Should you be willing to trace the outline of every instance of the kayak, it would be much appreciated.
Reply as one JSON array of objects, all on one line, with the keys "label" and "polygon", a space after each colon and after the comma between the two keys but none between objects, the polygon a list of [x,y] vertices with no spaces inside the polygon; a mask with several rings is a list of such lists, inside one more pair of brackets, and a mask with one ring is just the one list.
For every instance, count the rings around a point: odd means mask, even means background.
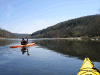
[{"label": "kayak", "polygon": [[100,73],[98,69],[94,68],[94,65],[93,65],[88,57],[87,56],[84,60],[82,65],[80,69],[77,74],[78,75],[100,75]]},{"label": "kayak", "polygon": [[29,43],[31,44],[24,45],[14,46],[10,46],[10,48],[15,48],[22,47],[26,47],[35,45],[35,43]]}]

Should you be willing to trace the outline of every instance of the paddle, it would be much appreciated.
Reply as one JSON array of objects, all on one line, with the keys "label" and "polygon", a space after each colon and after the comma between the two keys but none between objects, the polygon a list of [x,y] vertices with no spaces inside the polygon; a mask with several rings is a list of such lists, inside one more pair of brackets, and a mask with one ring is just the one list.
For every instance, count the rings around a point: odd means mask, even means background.
[{"label": "paddle", "polygon": [[30,37],[27,37],[28,40]]}]

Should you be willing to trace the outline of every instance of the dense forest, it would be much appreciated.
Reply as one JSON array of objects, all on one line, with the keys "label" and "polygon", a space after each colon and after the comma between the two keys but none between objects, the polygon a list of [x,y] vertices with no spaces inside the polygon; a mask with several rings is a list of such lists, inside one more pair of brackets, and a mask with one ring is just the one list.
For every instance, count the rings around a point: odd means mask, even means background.
[{"label": "dense forest", "polygon": [[0,38],[19,38],[17,36],[10,32],[6,30],[0,28]]},{"label": "dense forest", "polygon": [[89,37],[90,38],[91,37],[100,36],[100,15],[92,15],[90,16],[86,16],[78,18],[73,19],[66,21],[58,23],[55,25],[42,30],[37,31],[31,34],[31,37],[34,38],[60,38],[75,37]]}]

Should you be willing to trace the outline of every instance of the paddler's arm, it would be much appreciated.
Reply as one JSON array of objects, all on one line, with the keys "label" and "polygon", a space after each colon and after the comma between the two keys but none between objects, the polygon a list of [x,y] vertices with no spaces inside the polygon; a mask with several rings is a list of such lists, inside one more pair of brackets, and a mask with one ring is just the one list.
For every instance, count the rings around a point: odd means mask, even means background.
[{"label": "paddler's arm", "polygon": [[28,43],[28,38],[27,40],[27,45]]},{"label": "paddler's arm", "polygon": [[31,37],[27,37],[27,45],[28,43],[28,39]]}]

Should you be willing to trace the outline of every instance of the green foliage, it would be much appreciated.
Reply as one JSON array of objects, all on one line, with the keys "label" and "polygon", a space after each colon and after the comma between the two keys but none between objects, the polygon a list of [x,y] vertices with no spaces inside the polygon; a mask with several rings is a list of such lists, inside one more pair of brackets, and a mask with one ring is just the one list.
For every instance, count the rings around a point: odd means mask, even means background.
[{"label": "green foliage", "polygon": [[72,38],[74,34],[73,31],[70,31],[70,35]]},{"label": "green foliage", "polygon": [[100,36],[100,15],[90,15],[92,16],[87,16],[74,19],[58,23],[55,25],[42,30],[40,30],[31,34],[32,37],[35,38],[61,38],[72,37],[87,36],[89,37]]},{"label": "green foliage", "polygon": [[79,29],[79,26],[77,26],[77,29]]}]

